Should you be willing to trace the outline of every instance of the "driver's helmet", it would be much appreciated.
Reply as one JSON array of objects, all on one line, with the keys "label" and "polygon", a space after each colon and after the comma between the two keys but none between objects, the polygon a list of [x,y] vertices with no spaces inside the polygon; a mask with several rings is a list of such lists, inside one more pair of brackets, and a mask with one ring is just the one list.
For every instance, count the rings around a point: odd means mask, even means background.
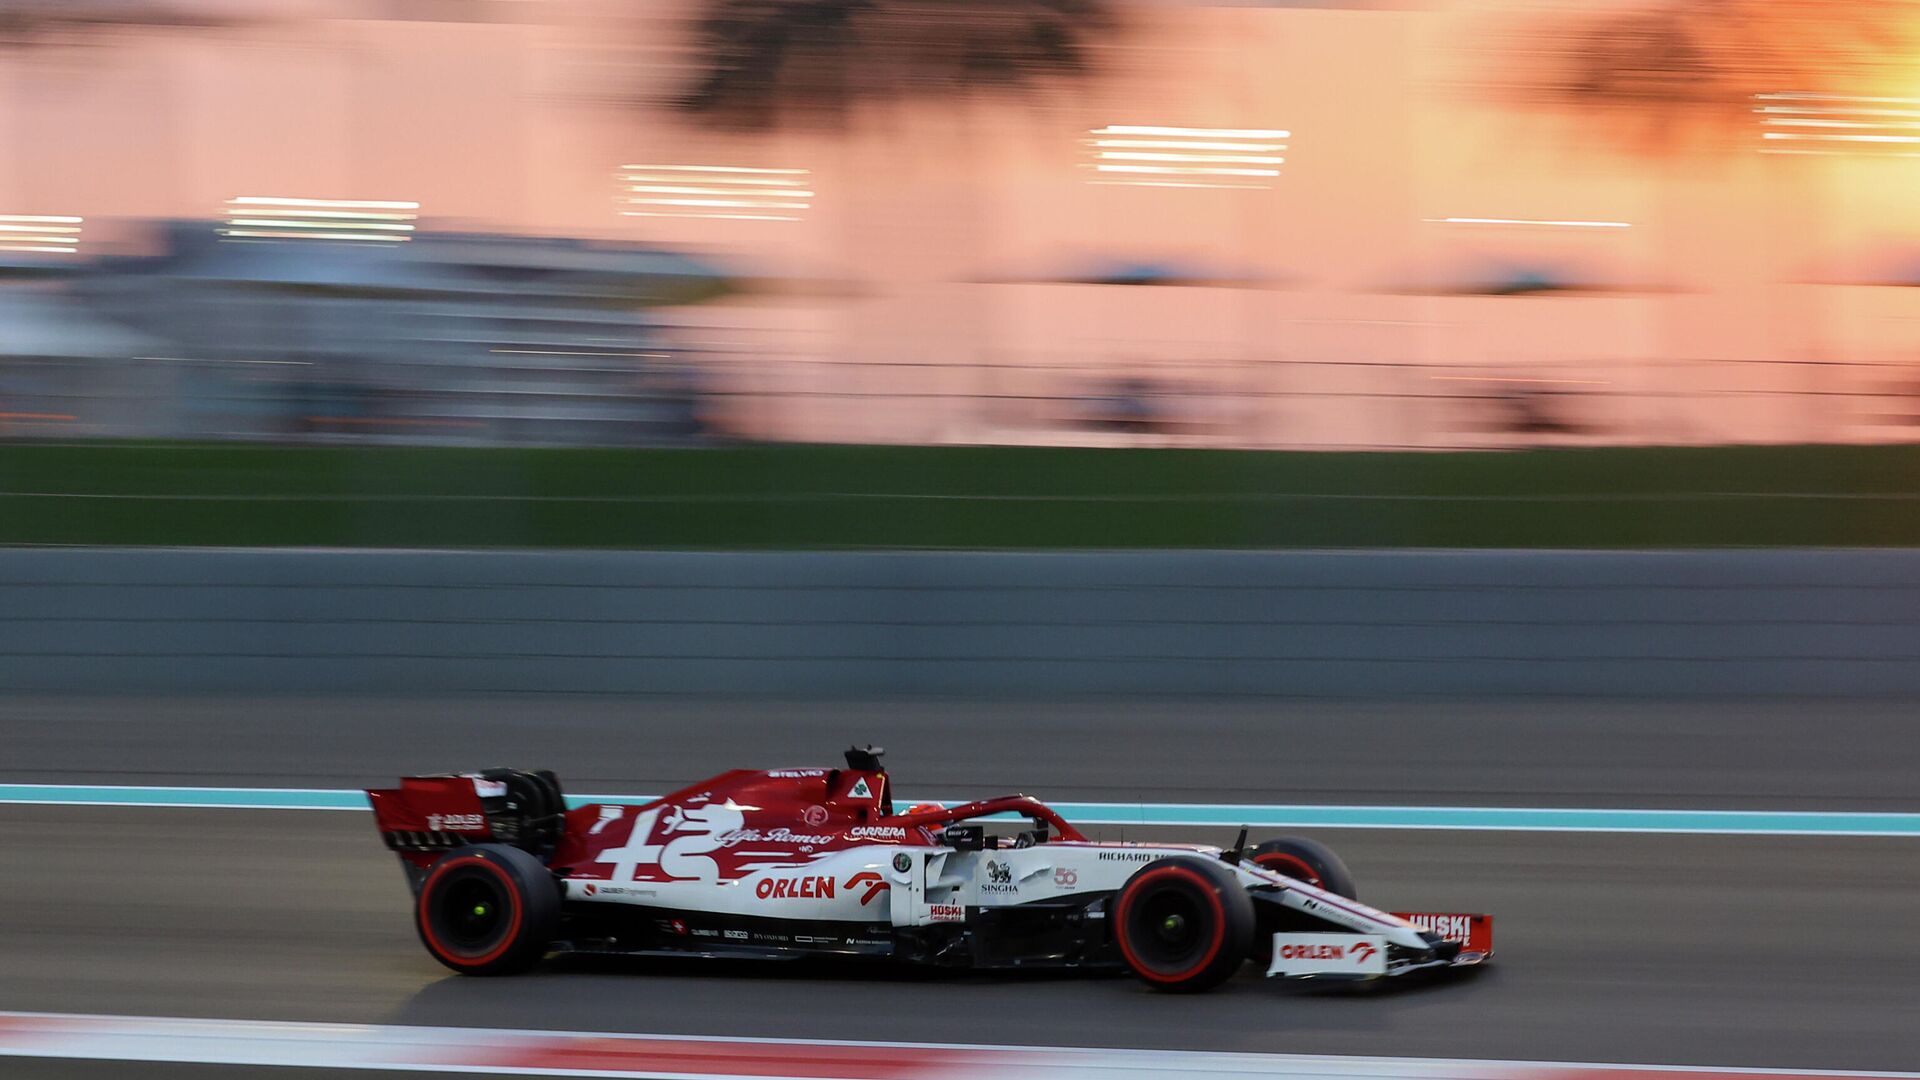
[{"label": "driver's helmet", "polygon": [[[908,808],[906,813],[910,815],[931,811],[941,811],[946,809],[944,804],[936,801],[917,803]],[[935,838],[939,830],[939,826],[927,824],[919,826],[922,835],[929,838]]]}]

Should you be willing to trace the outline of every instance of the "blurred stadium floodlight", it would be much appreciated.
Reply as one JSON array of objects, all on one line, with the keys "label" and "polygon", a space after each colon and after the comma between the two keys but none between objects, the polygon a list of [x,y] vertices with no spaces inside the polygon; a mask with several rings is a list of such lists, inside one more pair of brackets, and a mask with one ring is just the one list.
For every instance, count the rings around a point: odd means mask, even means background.
[{"label": "blurred stadium floodlight", "polygon": [[1095,174],[1089,183],[1113,185],[1194,188],[1267,189],[1280,174],[1291,133],[1282,129],[1227,129],[1140,125],[1111,125],[1091,130],[1086,141],[1093,159],[1084,165]]},{"label": "blurred stadium floodlight", "polygon": [[776,221],[796,221],[811,205],[811,171],[803,168],[770,168],[691,164],[627,164],[619,172],[623,216]]},{"label": "blurred stadium floodlight", "polygon": [[219,230],[223,238],[246,240],[292,240],[391,243],[411,240],[420,203],[408,201],[370,200],[334,200],[269,196],[239,196],[227,201],[225,227]]},{"label": "blurred stadium floodlight", "polygon": [[1779,154],[1870,154],[1901,157],[1920,156],[1920,98],[1859,96],[1797,92],[1755,94],[1760,125],[1761,152]]},{"label": "blurred stadium floodlight", "polygon": [[84,218],[77,216],[47,215],[0,215],[0,251],[46,254],[77,254]]},{"label": "blurred stadium floodlight", "polygon": [[1506,227],[1543,228],[1587,228],[1620,229],[1633,227],[1631,222],[1604,220],[1497,218],[1480,217],[1423,218],[1424,223]]}]

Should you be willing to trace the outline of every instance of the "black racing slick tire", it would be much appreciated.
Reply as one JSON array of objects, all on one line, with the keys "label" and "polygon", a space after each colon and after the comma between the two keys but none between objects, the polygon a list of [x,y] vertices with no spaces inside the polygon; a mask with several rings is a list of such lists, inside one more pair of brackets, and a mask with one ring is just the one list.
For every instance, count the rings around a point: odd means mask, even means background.
[{"label": "black racing slick tire", "polygon": [[456,848],[431,866],[416,897],[415,918],[418,933],[430,954],[449,969],[468,975],[502,975],[527,970],[542,958],[558,932],[561,914],[560,891],[550,871],[533,855],[505,844],[479,844]]},{"label": "black racing slick tire", "polygon": [[1134,975],[1154,989],[1175,992],[1196,992],[1210,989],[1234,974],[1248,956],[1255,930],[1255,915],[1251,901],[1233,871],[1218,862],[1194,857],[1172,857],[1149,862],[1134,874],[1116,894],[1110,923],[1122,960]]},{"label": "black racing slick tire", "polygon": [[1353,876],[1340,857],[1324,844],[1304,837],[1284,837],[1266,841],[1258,845],[1247,854],[1247,861],[1348,899],[1357,899],[1357,889]]}]

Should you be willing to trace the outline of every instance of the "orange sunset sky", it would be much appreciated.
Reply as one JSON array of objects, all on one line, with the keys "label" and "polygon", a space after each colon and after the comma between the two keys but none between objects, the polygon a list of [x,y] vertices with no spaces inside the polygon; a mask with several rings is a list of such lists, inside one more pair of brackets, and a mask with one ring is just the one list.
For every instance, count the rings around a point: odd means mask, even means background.
[{"label": "orange sunset sky", "polygon": [[[79,49],[13,53],[0,60],[0,212],[84,215],[88,250],[114,244],[117,218],[213,215],[238,194],[417,201],[430,224],[680,245],[790,287],[683,315],[686,342],[718,351],[742,386],[814,393],[766,422],[803,437],[831,427],[840,437],[968,439],[1030,424],[1026,408],[969,399],[1048,397],[1107,370],[1174,378],[1216,394],[1236,445],[1471,445],[1443,397],[1517,378],[1590,391],[1580,404],[1626,441],[1905,437],[1871,422],[1920,345],[1920,290],[1830,285],[1920,241],[1920,159],[1884,155],[1771,156],[1751,147],[1662,161],[1623,151],[1593,118],[1520,111],[1472,89],[1501,59],[1490,32],[1513,6],[1476,3],[1315,7],[1134,2],[1097,79],[1020,99],[904,104],[861,117],[850,133],[711,134],[654,103],[681,78],[681,5],[505,0],[471,6],[492,22],[431,22],[461,4],[294,1],[240,5],[288,17],[211,32],[132,35]],[[1287,131],[1285,163],[1271,182],[1231,190],[1095,185],[1088,132],[1109,124]],[[634,163],[804,169],[811,196],[796,222],[622,216],[620,168]],[[979,284],[1119,261],[1179,265],[1256,283],[1256,289]],[[1554,272],[1603,288],[1595,295],[1520,298],[1438,295],[1499,266]],[[1447,218],[1607,225],[1492,224]],[[1886,94],[1920,97],[1920,79]],[[1816,400],[1831,386],[1856,396]]]}]

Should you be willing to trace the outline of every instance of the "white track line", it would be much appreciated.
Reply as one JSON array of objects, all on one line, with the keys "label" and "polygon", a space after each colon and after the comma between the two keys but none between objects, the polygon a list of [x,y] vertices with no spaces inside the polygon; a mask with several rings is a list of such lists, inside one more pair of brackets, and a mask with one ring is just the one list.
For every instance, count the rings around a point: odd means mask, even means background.
[{"label": "white track line", "polygon": [[1323,1056],[759,1038],[279,1022],[0,1012],[0,1056],[355,1070],[683,1080],[747,1077],[763,1080],[1074,1080],[1119,1076],[1147,1080],[1266,1076],[1308,1080],[1643,1080],[1649,1074],[1684,1075],[1695,1080],[1771,1077],[1920,1080],[1914,1073]]}]

